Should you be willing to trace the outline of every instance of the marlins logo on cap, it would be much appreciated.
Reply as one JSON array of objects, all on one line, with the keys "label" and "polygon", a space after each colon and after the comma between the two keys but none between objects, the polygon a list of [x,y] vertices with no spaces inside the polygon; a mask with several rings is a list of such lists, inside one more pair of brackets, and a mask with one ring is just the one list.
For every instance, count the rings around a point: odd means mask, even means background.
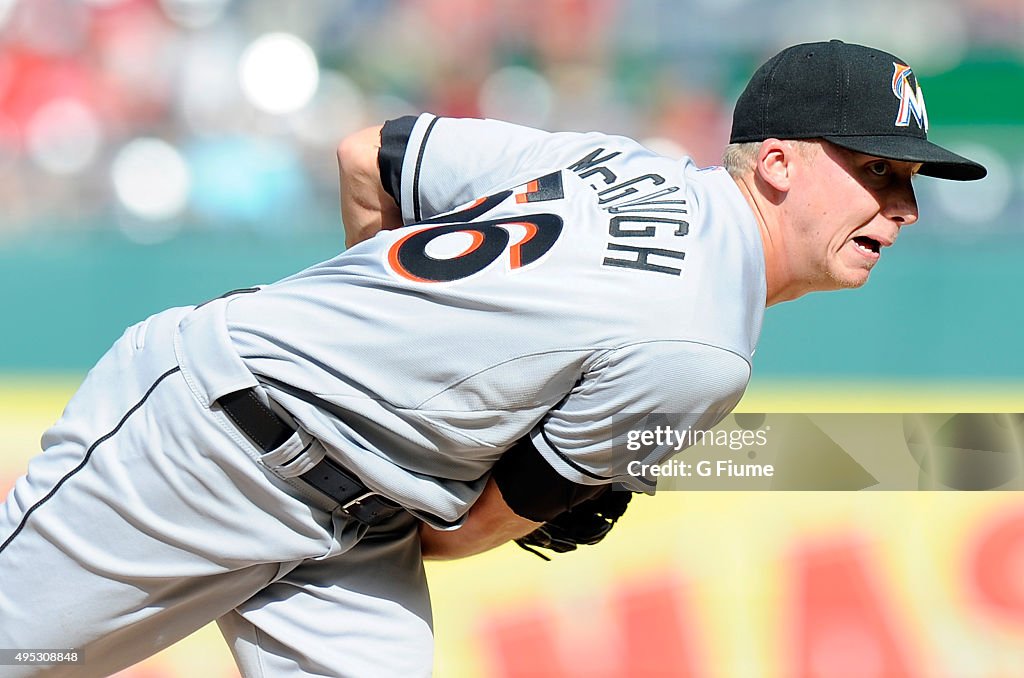
[{"label": "marlins logo on cap", "polygon": [[896,127],[909,127],[910,118],[912,114],[920,128],[926,131],[928,130],[928,119],[922,90],[916,85],[916,78],[911,82],[913,73],[909,65],[893,62],[894,70],[892,81],[892,90],[896,97],[900,99],[900,105],[895,122]]}]

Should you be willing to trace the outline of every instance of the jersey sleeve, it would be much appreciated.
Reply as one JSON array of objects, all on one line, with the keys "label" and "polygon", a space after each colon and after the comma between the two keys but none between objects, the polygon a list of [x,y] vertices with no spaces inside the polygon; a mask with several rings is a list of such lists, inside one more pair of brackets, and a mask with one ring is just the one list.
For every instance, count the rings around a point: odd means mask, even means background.
[{"label": "jersey sleeve", "polygon": [[417,117],[409,116],[386,122],[381,132],[381,149],[378,160],[382,184],[400,206],[404,224],[418,222],[448,211],[501,189],[510,188],[555,170],[564,168],[586,155],[587,149],[637,143],[623,137],[613,137],[599,133],[549,132],[495,120],[446,118],[425,113]]},{"label": "jersey sleeve", "polygon": [[560,405],[549,413],[531,433],[531,441],[556,471],[572,482],[589,485],[619,483],[634,491],[653,493],[656,480],[639,472],[639,466],[660,464],[683,449],[676,441],[658,444],[630,432],[650,430],[657,426],[679,431],[711,429],[733,409],[743,394],[750,375],[750,364],[739,355],[714,346],[684,341],[657,341],[632,345],[611,351],[598,361]]}]

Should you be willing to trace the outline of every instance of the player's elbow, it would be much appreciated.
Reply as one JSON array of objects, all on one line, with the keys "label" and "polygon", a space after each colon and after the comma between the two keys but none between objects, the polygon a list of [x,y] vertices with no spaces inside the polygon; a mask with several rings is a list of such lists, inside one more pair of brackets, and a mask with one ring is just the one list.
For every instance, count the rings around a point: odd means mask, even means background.
[{"label": "player's elbow", "polygon": [[349,135],[341,140],[336,149],[336,154],[339,170],[343,173],[351,168],[354,160],[357,156],[359,142],[354,135]]},{"label": "player's elbow", "polygon": [[365,174],[370,173],[377,176],[377,158],[380,147],[381,126],[374,126],[352,133],[341,140],[336,149],[337,160],[342,174]]}]

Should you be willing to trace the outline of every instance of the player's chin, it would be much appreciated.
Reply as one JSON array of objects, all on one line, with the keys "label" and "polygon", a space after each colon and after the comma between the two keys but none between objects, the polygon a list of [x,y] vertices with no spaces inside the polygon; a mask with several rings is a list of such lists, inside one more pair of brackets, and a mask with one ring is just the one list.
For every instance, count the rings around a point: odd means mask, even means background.
[{"label": "player's chin", "polygon": [[879,261],[879,254],[865,253],[855,247],[844,247],[832,262],[829,272],[829,276],[835,284],[838,289],[857,288],[866,284],[874,267]]},{"label": "player's chin", "polygon": [[829,270],[829,277],[834,285],[834,289],[854,289],[864,286],[868,281],[872,267],[859,267],[855,268],[843,267],[841,270]]}]

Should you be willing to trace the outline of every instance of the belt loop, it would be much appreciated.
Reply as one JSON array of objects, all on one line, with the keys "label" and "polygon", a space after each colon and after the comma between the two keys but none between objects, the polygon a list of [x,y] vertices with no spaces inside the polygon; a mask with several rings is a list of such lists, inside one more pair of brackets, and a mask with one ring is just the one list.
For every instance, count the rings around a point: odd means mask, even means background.
[{"label": "belt loop", "polygon": [[[295,477],[335,501],[343,513],[369,526],[373,526],[401,511],[401,505],[367,488],[358,477],[348,471],[328,456],[324,457],[307,471]],[[260,400],[254,389],[248,388],[221,396],[217,401],[230,419],[264,452],[269,453],[283,445],[296,431]]]},{"label": "belt loop", "polygon": [[241,430],[266,452],[270,452],[285,443],[296,432],[260,400],[254,389],[249,388],[223,395],[217,400],[223,410]]}]

